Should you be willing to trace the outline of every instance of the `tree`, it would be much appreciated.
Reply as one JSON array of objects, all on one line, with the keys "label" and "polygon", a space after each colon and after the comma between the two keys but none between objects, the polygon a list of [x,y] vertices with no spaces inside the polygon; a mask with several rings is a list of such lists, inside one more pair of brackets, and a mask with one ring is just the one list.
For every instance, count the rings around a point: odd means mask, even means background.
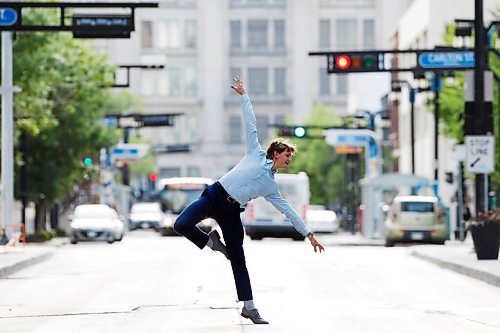
[{"label": "tree", "polygon": [[[22,88],[22,92],[15,95],[14,112],[16,120],[16,139],[21,131],[27,134],[27,151],[24,161],[16,148],[16,163],[15,184],[19,184],[21,163],[25,163],[27,170],[27,200],[36,204],[36,231],[45,230],[45,216],[50,203],[58,200],[68,193],[89,174],[82,162],[85,155],[92,155],[97,159],[100,148],[112,145],[118,141],[117,132],[105,126],[101,120],[106,112],[110,110],[113,99],[110,90],[102,88],[111,85],[115,68],[93,47],[86,41],[73,39],[69,33],[39,32],[17,33],[14,43],[14,84]],[[54,17],[37,17],[38,13],[27,13],[22,19],[30,23],[41,20],[54,21]],[[17,185],[15,195],[18,200],[21,194]]]},{"label": "tree", "polygon": [[[443,89],[440,95],[440,117],[442,132],[444,135],[454,139],[459,143],[463,143],[464,139],[463,127],[464,99],[463,91],[464,77],[462,72],[456,71],[454,79],[448,80],[444,80]],[[497,194],[500,193],[500,135],[499,131],[500,127],[500,106],[498,102],[500,100],[499,81],[495,78],[494,83],[493,113],[495,142],[496,146],[495,153],[495,172],[491,174],[491,187]],[[488,63],[489,67],[498,79],[500,76],[500,60],[493,52],[489,52]],[[444,40],[447,45],[453,45],[456,26],[450,24],[444,37]],[[500,8],[494,14],[497,19],[500,17]]]}]

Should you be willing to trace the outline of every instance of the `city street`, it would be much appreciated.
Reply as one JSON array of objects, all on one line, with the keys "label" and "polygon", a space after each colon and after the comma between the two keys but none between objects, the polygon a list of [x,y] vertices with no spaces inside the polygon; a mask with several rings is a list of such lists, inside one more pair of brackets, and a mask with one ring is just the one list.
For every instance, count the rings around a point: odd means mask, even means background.
[{"label": "city street", "polygon": [[[439,267],[410,255],[408,246],[385,248],[381,246],[328,246],[323,254],[314,253],[308,242],[297,242],[285,239],[245,240],[247,260],[254,289],[254,299],[263,317],[271,322],[270,326],[257,326],[239,316],[241,304],[237,303],[230,267],[224,257],[207,249],[201,251],[181,237],[162,237],[151,231],[140,230],[129,233],[120,243],[83,243],[61,246],[52,259],[25,269],[0,280],[0,332],[288,332],[500,332],[500,289],[482,282]],[[319,237],[326,244],[331,244],[336,235]]]}]

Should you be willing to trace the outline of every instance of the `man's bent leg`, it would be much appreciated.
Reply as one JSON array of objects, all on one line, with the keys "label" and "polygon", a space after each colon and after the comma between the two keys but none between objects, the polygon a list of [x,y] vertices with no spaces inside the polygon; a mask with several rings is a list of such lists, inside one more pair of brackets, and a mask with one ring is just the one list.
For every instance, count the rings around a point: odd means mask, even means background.
[{"label": "man's bent leg", "polygon": [[204,219],[211,216],[210,205],[207,198],[202,196],[196,200],[183,210],[174,223],[174,230],[187,238],[201,249],[203,249],[208,242],[209,236],[195,225]]}]

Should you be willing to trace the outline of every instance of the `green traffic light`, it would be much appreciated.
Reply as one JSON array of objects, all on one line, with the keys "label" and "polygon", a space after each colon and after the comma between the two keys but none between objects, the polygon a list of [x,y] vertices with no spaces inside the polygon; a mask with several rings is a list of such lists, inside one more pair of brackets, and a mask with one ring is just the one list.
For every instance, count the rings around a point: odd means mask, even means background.
[{"label": "green traffic light", "polygon": [[89,166],[93,164],[93,162],[92,158],[88,157],[87,156],[84,160],[84,165]]},{"label": "green traffic light", "polygon": [[366,69],[370,69],[374,67],[376,63],[376,60],[374,56],[368,55],[363,58],[363,67]]},{"label": "green traffic light", "polygon": [[294,128],[294,136],[300,138],[305,137],[306,135],[306,128],[301,126],[299,126]]}]

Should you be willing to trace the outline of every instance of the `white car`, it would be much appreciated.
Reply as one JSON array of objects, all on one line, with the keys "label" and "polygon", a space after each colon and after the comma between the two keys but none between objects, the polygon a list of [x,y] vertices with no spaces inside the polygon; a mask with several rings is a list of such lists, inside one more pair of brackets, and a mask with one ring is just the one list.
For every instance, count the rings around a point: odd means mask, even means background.
[{"label": "white car", "polygon": [[69,217],[71,221],[70,226],[70,240],[73,245],[81,241],[106,241],[111,244],[115,241],[121,241],[124,235],[124,224],[120,219],[116,211],[108,206],[101,204],[84,204],[76,207],[74,213]]},{"label": "white car", "polygon": [[338,231],[339,226],[339,222],[336,215],[335,211],[327,210],[323,205],[309,205],[306,216],[307,218],[307,224],[312,232],[319,233],[334,233]]},{"label": "white car", "polygon": [[156,230],[158,230],[163,219],[163,213],[160,206],[159,202],[137,202],[132,205],[130,214],[129,215],[129,224],[130,230],[132,230],[140,228],[144,229],[153,228]]}]

